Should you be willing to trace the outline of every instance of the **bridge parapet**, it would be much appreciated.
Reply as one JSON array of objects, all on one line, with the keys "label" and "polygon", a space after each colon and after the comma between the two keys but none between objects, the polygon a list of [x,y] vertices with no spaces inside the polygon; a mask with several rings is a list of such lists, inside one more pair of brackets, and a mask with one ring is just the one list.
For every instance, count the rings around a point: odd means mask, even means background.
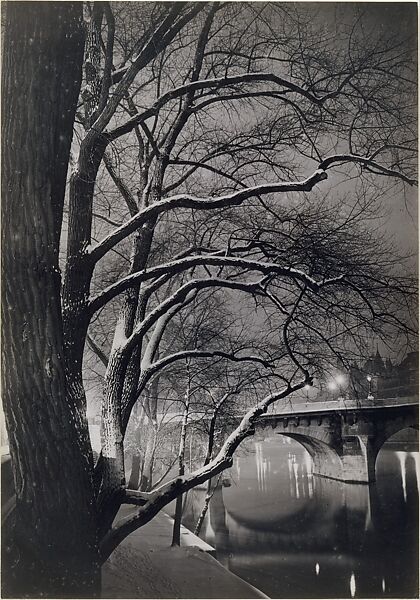
[{"label": "bridge parapet", "polygon": [[372,400],[365,399],[361,400],[354,398],[343,398],[336,400],[317,401],[307,402],[290,402],[277,409],[276,412],[270,413],[267,416],[279,414],[292,414],[306,412],[356,410],[364,409],[381,408],[396,406],[401,406],[409,404],[419,404],[419,395],[411,395],[402,397],[388,398],[375,398]]}]

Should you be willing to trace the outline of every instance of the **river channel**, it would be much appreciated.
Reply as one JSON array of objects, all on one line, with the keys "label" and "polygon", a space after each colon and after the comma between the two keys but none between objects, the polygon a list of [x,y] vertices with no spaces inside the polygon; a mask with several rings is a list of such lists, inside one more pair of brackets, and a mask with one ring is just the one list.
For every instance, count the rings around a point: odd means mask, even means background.
[{"label": "river channel", "polygon": [[[200,536],[216,548],[217,559],[230,570],[258,588],[271,598],[418,598],[418,480],[419,452],[393,447],[382,448],[376,465],[377,481],[373,485],[349,484],[313,476],[310,456],[300,444],[286,437],[276,436],[259,442],[249,439],[243,445],[231,469],[223,474],[223,484],[216,488]],[[187,497],[184,524],[193,530],[204,499],[205,490],[195,489]]]}]

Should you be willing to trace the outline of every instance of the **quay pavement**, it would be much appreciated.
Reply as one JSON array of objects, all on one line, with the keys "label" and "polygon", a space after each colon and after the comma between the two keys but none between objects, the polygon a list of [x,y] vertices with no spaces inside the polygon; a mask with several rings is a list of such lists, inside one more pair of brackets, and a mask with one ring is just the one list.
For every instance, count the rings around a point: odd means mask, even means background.
[{"label": "quay pavement", "polygon": [[[212,556],[214,549],[184,527],[181,532],[181,547],[171,547],[172,530],[173,520],[165,513],[161,512],[150,522],[126,538],[105,563],[102,569],[102,598],[158,599],[163,598],[229,599],[268,598],[262,592],[227,570]],[[132,507],[123,507],[118,516],[125,516],[134,511]]]}]

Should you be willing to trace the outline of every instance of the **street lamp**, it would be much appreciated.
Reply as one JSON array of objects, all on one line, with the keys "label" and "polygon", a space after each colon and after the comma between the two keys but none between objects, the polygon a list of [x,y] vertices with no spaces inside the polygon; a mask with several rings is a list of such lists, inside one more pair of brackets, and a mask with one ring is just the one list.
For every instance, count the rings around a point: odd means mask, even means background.
[{"label": "street lamp", "polygon": [[340,373],[336,375],[335,379],[338,385],[339,391],[339,395],[338,400],[343,403],[344,399],[343,388],[346,382],[346,377],[342,374]]},{"label": "street lamp", "polygon": [[344,401],[344,392],[347,383],[347,379],[345,375],[341,373],[337,373],[333,378],[333,379],[328,382],[328,389],[332,392],[338,391],[338,396],[337,401],[342,402]]},{"label": "street lamp", "polygon": [[370,401],[374,400],[374,397],[372,393],[372,376],[368,374],[366,378],[368,382],[368,394],[367,399]]},{"label": "street lamp", "polygon": [[345,384],[346,380],[345,376],[342,374],[338,374],[335,378],[335,379],[337,383],[340,387]]},{"label": "street lamp", "polygon": [[331,391],[335,391],[337,389],[337,385],[335,381],[331,381],[328,383],[328,387]]}]

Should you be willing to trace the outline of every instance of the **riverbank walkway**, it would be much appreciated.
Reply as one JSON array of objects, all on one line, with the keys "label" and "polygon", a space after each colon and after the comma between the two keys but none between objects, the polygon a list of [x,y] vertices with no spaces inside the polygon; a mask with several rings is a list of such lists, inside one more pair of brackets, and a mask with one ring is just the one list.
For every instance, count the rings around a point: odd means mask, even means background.
[{"label": "riverbank walkway", "polygon": [[[102,571],[102,598],[158,599],[163,598],[231,599],[268,598],[263,593],[226,569],[212,556],[214,549],[184,527],[181,532],[181,547],[171,548],[172,529],[173,521],[167,514],[161,512],[149,523],[131,534],[114,552],[104,565]],[[125,516],[134,510],[130,507],[124,507],[120,512],[120,516]]]}]

